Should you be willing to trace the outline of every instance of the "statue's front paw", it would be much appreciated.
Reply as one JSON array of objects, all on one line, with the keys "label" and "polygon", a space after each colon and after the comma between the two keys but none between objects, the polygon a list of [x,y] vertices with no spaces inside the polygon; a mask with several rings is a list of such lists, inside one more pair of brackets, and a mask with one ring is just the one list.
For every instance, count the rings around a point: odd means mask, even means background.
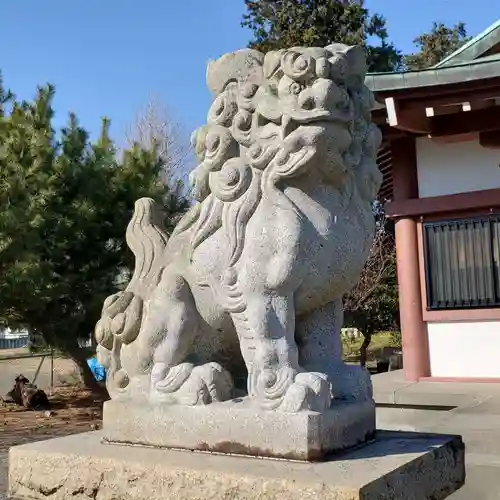
[{"label": "statue's front paw", "polygon": [[331,385],[326,374],[321,373],[311,372],[304,372],[296,375],[294,382],[290,387],[287,392],[280,407],[280,411],[294,413],[305,410],[321,412],[325,411],[330,407],[332,398]]},{"label": "statue's front paw", "polygon": [[304,410],[323,412],[330,407],[332,398],[331,385],[327,375],[319,372],[300,372],[290,367],[286,366],[274,370],[270,369],[256,370],[249,374],[249,394],[263,410],[275,410],[294,413]]}]

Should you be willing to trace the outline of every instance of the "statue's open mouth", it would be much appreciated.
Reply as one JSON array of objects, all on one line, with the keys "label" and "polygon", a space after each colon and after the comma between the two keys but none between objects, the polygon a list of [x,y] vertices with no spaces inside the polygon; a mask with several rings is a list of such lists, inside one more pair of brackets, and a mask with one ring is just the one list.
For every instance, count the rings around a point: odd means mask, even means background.
[{"label": "statue's open mouth", "polygon": [[321,125],[321,122],[330,123],[349,124],[352,120],[352,115],[350,111],[340,110],[332,111],[319,109],[317,110],[291,110],[285,114],[283,113],[278,116],[258,113],[257,118],[258,138],[266,140],[273,139],[279,137],[284,138],[301,126],[310,124]]},{"label": "statue's open mouth", "polygon": [[291,110],[289,114],[291,120],[295,121],[299,124],[316,123],[319,121],[347,123],[351,122],[353,118],[351,113],[349,111],[339,110],[334,110],[334,111],[323,109],[318,109],[316,110]]}]

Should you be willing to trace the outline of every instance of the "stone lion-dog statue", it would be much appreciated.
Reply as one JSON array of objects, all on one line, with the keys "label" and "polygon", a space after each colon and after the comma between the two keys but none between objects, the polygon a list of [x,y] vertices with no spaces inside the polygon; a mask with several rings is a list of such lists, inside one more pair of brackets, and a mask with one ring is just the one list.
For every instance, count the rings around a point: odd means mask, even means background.
[{"label": "stone lion-dog statue", "polygon": [[340,334],[343,319],[342,296],[356,284],[369,252],[375,225],[371,207],[382,180],[375,161],[382,134],[370,120],[374,97],[364,83],[366,64],[363,48],[335,44],[322,48],[295,48],[263,54],[250,48],[228,54],[209,64],[206,81],[215,98],[208,112],[207,124],[193,133],[192,142],[199,164],[189,175],[196,201],[169,237],[163,227],[161,213],[152,199],[139,199],[125,238],[136,259],[135,271],[126,289],[107,298],[95,332],[99,359],[108,369],[107,386],[112,399],[133,398],[159,404],[202,405],[234,399],[238,379],[246,379],[245,398],[262,409],[296,413],[303,410],[326,411],[334,400],[360,401],[372,398],[370,376],[364,368],[343,364]]}]

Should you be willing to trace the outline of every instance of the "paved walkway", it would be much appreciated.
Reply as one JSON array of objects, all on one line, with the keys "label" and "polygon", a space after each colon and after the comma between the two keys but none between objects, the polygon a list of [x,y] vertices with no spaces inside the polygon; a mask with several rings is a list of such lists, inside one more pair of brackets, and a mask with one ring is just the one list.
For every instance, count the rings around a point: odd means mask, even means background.
[{"label": "paved walkway", "polygon": [[408,382],[404,380],[402,369],[373,376],[374,397],[377,403],[412,405],[428,405],[457,406],[462,407],[477,404],[491,397],[500,396],[500,383],[465,383],[443,382]]},{"label": "paved walkway", "polygon": [[[500,384],[480,384],[438,383],[432,382],[409,384],[403,381],[401,371],[373,376],[375,398],[378,404],[393,403],[406,406],[406,408],[388,407],[377,407],[377,428],[384,429],[431,432],[462,435],[466,446],[466,455],[467,477],[465,486],[449,498],[453,500],[500,500]],[[417,409],[421,405],[437,406],[433,409]]]}]

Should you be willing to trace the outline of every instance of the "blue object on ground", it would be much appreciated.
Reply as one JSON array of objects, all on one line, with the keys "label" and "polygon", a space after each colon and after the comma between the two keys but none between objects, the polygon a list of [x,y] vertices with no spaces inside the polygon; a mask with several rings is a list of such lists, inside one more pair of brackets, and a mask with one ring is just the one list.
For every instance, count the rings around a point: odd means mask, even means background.
[{"label": "blue object on ground", "polygon": [[106,377],[106,371],[104,367],[97,361],[96,357],[94,357],[87,360],[87,363],[92,373],[97,381],[104,381]]}]

